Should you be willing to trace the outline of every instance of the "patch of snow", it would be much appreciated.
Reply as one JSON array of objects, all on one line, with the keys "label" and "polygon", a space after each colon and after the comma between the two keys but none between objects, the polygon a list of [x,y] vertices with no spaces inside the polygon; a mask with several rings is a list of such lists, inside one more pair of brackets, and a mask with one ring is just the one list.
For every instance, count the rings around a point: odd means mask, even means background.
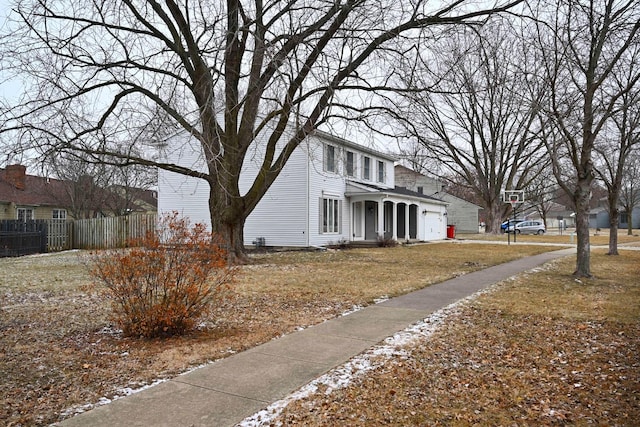
[{"label": "patch of snow", "polygon": [[111,402],[136,393],[140,392],[164,382],[168,381],[168,379],[161,379],[134,389],[129,387],[121,388],[116,391],[117,394],[111,399],[104,396],[99,399],[96,403],[90,403],[82,405],[76,405],[66,409],[60,413],[60,417],[66,418],[72,416],[77,415],[90,410],[96,407],[102,406],[111,403]]},{"label": "patch of snow", "polygon": [[378,298],[374,299],[374,303],[377,304],[384,302],[390,299],[388,295],[384,295]]},{"label": "patch of snow", "polygon": [[343,312],[340,316],[347,316],[356,312],[363,309],[364,307],[360,305],[353,305],[351,309]]}]

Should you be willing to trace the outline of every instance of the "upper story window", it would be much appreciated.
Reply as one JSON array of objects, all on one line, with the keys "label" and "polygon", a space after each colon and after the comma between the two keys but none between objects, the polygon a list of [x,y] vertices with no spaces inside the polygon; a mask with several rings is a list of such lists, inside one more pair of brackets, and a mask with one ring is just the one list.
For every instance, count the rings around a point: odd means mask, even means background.
[{"label": "upper story window", "polygon": [[371,158],[364,155],[363,160],[363,169],[362,178],[366,180],[370,180],[371,178]]},{"label": "upper story window", "polygon": [[17,218],[18,220],[23,222],[30,221],[34,219],[34,212],[33,208],[17,208]]},{"label": "upper story window", "polygon": [[355,176],[355,155],[352,151],[347,151],[346,156],[346,172],[347,176],[351,177]]},{"label": "upper story window", "polygon": [[324,170],[330,172],[336,172],[337,168],[336,167],[336,147],[331,145],[325,145],[324,162]]},{"label": "upper story window", "polygon": [[422,186],[418,186],[417,188],[417,192],[421,194],[424,194],[424,188]]},{"label": "upper story window", "polygon": [[65,209],[53,209],[52,212],[52,219],[66,219],[67,217],[67,213]]},{"label": "upper story window", "polygon": [[383,161],[378,161],[377,164],[377,181],[381,183],[385,183],[385,166]]}]

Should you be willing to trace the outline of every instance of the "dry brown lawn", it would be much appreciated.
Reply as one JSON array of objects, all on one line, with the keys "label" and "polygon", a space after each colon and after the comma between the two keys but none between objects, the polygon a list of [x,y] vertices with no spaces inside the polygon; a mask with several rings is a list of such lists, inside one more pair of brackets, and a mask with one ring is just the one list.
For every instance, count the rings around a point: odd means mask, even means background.
[{"label": "dry brown lawn", "polygon": [[523,275],[503,283],[463,307],[444,321],[433,335],[408,348],[406,354],[387,361],[378,369],[354,380],[350,386],[326,394],[322,391],[288,405],[274,424],[316,426],[350,425],[355,426],[445,426],[500,425],[506,426],[543,425],[595,425],[638,426],[640,412],[640,251],[626,251],[617,257],[606,256],[603,251],[597,251],[591,260],[599,278],[579,281],[568,274],[575,261],[571,258],[563,259],[540,271]]},{"label": "dry brown lawn", "polygon": [[[98,402],[103,398],[111,399],[157,379],[168,378],[192,367],[238,352],[292,331],[334,317],[356,305],[367,305],[381,297],[398,295],[458,275],[509,260],[546,251],[549,247],[449,243],[390,248],[318,252],[278,253],[255,255],[253,265],[241,267],[231,293],[202,323],[200,330],[190,336],[165,340],[141,340],[122,337],[109,322],[109,307],[100,295],[100,290],[91,288],[82,259],[88,254],[78,252],[0,260],[0,425],[46,425],[65,418]],[[633,338],[638,343],[637,304],[621,335],[611,336],[621,343]],[[560,267],[559,277],[570,284],[571,260]],[[580,294],[568,293],[567,303],[576,298],[590,299]],[[466,348],[466,338],[460,334],[461,345]],[[601,328],[608,328],[611,322],[607,319]],[[621,295],[628,297],[623,285]],[[487,306],[488,312],[499,310]]]}]

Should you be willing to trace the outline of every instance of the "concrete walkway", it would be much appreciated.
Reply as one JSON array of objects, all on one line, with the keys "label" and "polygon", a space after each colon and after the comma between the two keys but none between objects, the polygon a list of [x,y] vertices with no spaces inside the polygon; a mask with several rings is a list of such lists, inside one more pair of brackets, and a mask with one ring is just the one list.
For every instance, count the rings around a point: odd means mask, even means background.
[{"label": "concrete walkway", "polygon": [[79,415],[59,424],[65,426],[233,426],[272,403],[281,399],[318,377],[378,343],[387,337],[427,317],[433,312],[491,285],[556,258],[575,253],[575,248],[571,248],[528,257],[464,275],[384,302],[288,335],[182,375],[171,380]]}]

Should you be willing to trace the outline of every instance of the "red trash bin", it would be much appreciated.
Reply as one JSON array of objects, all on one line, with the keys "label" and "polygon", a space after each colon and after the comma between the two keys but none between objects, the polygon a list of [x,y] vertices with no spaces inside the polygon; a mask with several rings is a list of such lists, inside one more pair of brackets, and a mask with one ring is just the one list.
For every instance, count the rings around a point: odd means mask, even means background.
[{"label": "red trash bin", "polygon": [[455,225],[447,225],[447,238],[454,239],[455,237]]}]

